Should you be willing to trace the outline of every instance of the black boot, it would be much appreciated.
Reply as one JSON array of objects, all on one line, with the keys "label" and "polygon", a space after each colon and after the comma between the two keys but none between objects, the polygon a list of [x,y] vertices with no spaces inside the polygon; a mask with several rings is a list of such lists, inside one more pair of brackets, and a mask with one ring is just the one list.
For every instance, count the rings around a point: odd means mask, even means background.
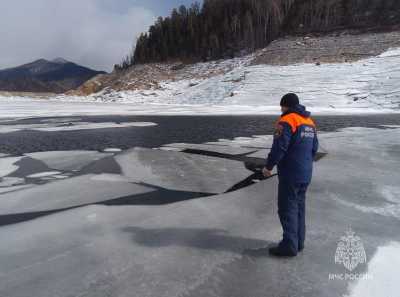
[{"label": "black boot", "polygon": [[271,256],[280,257],[293,257],[297,256],[297,253],[293,253],[295,252],[289,250],[289,249],[282,248],[281,246],[276,246],[278,247],[273,247],[269,248],[269,253]]}]

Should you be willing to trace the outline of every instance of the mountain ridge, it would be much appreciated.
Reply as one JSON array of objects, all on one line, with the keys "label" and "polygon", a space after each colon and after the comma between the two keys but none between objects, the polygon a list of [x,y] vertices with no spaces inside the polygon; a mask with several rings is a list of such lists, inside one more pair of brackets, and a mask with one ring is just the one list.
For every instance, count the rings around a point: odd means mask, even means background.
[{"label": "mountain ridge", "polygon": [[53,60],[49,60],[42,58],[33,61],[16,67],[0,70],[0,91],[15,92],[61,93],[77,88],[88,80],[99,74],[104,74],[107,72],[93,70],[89,68],[82,66],[59,57]]}]

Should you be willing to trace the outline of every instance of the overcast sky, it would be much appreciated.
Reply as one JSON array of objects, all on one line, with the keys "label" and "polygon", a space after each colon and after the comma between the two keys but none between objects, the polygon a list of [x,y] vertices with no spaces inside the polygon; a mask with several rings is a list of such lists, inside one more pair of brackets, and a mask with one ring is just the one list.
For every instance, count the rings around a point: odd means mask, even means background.
[{"label": "overcast sky", "polygon": [[0,69],[17,66],[40,58],[51,59],[59,57],[96,69],[110,71],[115,63],[119,63],[132,47],[135,39],[140,32],[147,31],[149,25],[153,23],[156,17],[160,15],[165,16],[169,14],[171,9],[182,4],[190,5],[193,0],[0,0]]}]

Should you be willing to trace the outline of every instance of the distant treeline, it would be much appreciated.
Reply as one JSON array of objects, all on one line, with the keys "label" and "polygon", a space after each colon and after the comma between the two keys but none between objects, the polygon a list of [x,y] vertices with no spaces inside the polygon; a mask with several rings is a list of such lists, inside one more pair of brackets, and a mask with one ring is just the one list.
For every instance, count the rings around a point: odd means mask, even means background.
[{"label": "distant treeline", "polygon": [[176,59],[194,61],[232,57],[243,51],[250,52],[256,49],[264,47],[281,34],[296,33],[321,32],[345,28],[357,28],[398,24],[400,20],[400,0],[205,0],[202,6],[198,3],[194,3],[189,8],[182,6],[172,11],[171,16],[164,18],[160,17],[147,33],[141,34],[132,53],[126,57],[120,65],[116,65],[116,69],[125,69],[135,64],[140,64],[152,62],[159,62]]}]

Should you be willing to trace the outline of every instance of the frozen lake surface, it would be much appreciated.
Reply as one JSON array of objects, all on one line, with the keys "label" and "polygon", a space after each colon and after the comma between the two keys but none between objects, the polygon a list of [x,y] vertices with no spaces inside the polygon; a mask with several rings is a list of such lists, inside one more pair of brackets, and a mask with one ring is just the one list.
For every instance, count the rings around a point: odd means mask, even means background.
[{"label": "frozen lake surface", "polygon": [[[238,137],[251,137],[255,135],[261,135],[272,134],[277,117],[265,115],[261,116],[123,116],[110,115],[106,116],[95,116],[32,118],[13,120],[0,119],[0,153],[16,154],[31,153],[41,151],[88,150],[103,151],[109,149],[120,149],[124,150],[134,147],[156,148],[169,143],[199,143],[218,141],[222,139],[234,139]],[[376,128],[382,125],[400,125],[400,114],[381,114],[377,115],[320,116],[314,117],[318,125],[319,130],[327,132],[347,127],[367,127]]]},{"label": "frozen lake surface", "polygon": [[[277,216],[276,177],[257,182],[248,164],[260,164],[270,148],[273,117],[126,117],[40,118],[1,123],[0,162],[0,296],[14,297],[95,296],[131,297],[212,296],[230,297],[301,296],[343,296],[358,297],[395,296],[399,290],[397,268],[400,263],[400,190],[398,172],[400,164],[400,129],[398,115],[364,116],[319,118],[321,145],[329,154],[316,163],[314,178],[308,197],[308,233],[306,250],[294,259],[277,259],[269,257],[264,249],[281,238],[281,228]],[[350,228],[355,233],[366,254],[366,263],[361,263],[351,272],[335,261],[336,248]],[[365,276],[366,279],[339,279],[340,275]]]}]

